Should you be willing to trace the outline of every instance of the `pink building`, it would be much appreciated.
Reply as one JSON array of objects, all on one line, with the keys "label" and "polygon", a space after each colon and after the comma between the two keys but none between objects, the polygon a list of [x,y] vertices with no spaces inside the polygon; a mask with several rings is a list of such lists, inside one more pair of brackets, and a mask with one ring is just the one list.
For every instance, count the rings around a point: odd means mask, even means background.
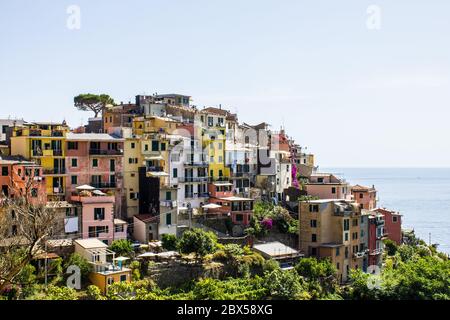
[{"label": "pink building", "polygon": [[372,210],[383,215],[384,216],[385,226],[384,225],[386,237],[393,241],[399,246],[402,242],[402,232],[401,230],[402,216],[400,213],[382,208],[378,208],[374,210]]},{"label": "pink building", "polygon": [[356,185],[351,188],[351,192],[354,200],[360,205],[362,209],[371,210],[376,208],[377,202],[376,195],[377,197],[377,192],[374,186],[370,187],[367,187],[359,185]]},{"label": "pink building", "polygon": [[114,219],[114,209],[115,197],[103,194],[97,190],[92,192],[88,191],[83,191],[78,195],[71,196],[71,201],[81,205],[81,224],[82,238],[97,238],[107,244],[111,244],[112,241],[127,238],[127,226],[126,222],[119,219]]},{"label": "pink building", "polygon": [[101,133],[68,133],[66,147],[66,166],[68,174],[67,185],[67,197],[69,198],[76,191],[76,187],[82,185],[89,185],[104,192],[115,193],[115,211],[121,215],[125,209],[122,198],[123,180],[123,149],[124,139],[109,134]]},{"label": "pink building", "polygon": [[339,178],[332,174],[326,173],[313,173],[309,179],[309,182],[305,184],[307,193],[308,195],[317,197],[320,199],[340,199],[351,200],[351,196],[348,184],[345,180]]}]

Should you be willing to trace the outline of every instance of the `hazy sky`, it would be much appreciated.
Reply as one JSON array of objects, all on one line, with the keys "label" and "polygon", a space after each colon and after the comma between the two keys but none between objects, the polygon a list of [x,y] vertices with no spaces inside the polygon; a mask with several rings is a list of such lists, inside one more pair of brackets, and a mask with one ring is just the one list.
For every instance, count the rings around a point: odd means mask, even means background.
[{"label": "hazy sky", "polygon": [[[239,114],[239,119],[248,123],[269,122],[277,130],[283,123],[290,135],[316,155],[320,166],[450,166],[450,1],[391,1],[334,1],[248,1],[169,1],[102,1],[98,0],[80,1],[10,1],[0,0],[0,117],[22,117],[29,121],[45,120],[60,121],[64,119],[72,126],[78,126],[90,116],[73,108],[73,96],[79,93],[108,93],[118,101],[134,100],[134,95],[145,93],[179,93],[191,95],[198,106],[219,104]],[[67,27],[68,5],[78,5],[81,11],[81,29],[72,30]],[[377,4],[381,11],[380,30],[367,28],[367,7]]]}]

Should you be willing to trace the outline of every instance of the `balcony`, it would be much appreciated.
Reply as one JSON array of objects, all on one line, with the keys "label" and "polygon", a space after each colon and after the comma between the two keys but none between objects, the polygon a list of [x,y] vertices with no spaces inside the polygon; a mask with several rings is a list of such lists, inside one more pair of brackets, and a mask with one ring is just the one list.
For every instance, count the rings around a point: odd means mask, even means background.
[{"label": "balcony", "polygon": [[183,165],[186,167],[208,167],[208,163],[205,161],[201,161],[199,162],[187,162]]},{"label": "balcony", "polygon": [[198,182],[196,183],[206,182],[204,183],[208,182],[208,177],[179,177],[178,180],[178,182],[183,183],[191,183]]},{"label": "balcony", "polygon": [[34,137],[38,136],[42,136],[41,130],[34,130],[32,128],[29,132],[29,136],[33,136]]},{"label": "balcony", "polygon": [[63,137],[64,135],[63,131],[52,131],[51,134],[52,137]]},{"label": "balcony", "polygon": [[52,188],[52,194],[55,195],[61,195],[65,194],[65,189],[60,187],[56,187]]},{"label": "balcony", "polygon": [[361,251],[359,252],[353,253],[353,258],[363,258],[365,256],[366,252],[365,251]]},{"label": "balcony", "polygon": [[250,173],[248,172],[232,172],[231,175],[233,178],[248,178],[250,177]]},{"label": "balcony", "polygon": [[164,168],[161,166],[147,166],[146,169],[147,172],[164,172]]},{"label": "balcony", "polygon": [[110,189],[118,187],[116,182],[91,182],[91,186],[97,189]]},{"label": "balcony", "polygon": [[98,149],[90,149],[89,152],[90,155],[111,156],[118,156],[123,155],[123,150],[118,150],[110,149],[112,150]]},{"label": "balcony", "polygon": [[43,174],[46,175],[62,175],[66,174],[66,168],[44,168],[43,170]]},{"label": "balcony", "polygon": [[43,152],[40,150],[32,150],[32,156],[35,157],[39,157],[43,156]]}]

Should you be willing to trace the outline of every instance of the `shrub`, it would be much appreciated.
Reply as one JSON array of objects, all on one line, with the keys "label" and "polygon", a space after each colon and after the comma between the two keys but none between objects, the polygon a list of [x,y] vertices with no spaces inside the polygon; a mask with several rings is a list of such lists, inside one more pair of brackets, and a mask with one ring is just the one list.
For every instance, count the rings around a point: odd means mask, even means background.
[{"label": "shrub", "polygon": [[195,253],[197,258],[203,258],[206,254],[212,253],[216,250],[217,242],[217,238],[215,234],[211,232],[207,232],[201,229],[193,229],[183,233],[183,235],[179,241],[179,248],[181,252],[187,254],[191,253]]},{"label": "shrub", "polygon": [[117,240],[113,241],[109,248],[110,250],[114,251],[117,255],[122,256],[126,256],[130,257],[132,255],[133,251],[132,243],[128,240],[124,239],[119,239],[121,240]]},{"label": "shrub", "polygon": [[178,244],[178,240],[176,236],[172,234],[163,234],[161,239],[162,241],[162,246],[165,250],[172,251],[177,249]]}]

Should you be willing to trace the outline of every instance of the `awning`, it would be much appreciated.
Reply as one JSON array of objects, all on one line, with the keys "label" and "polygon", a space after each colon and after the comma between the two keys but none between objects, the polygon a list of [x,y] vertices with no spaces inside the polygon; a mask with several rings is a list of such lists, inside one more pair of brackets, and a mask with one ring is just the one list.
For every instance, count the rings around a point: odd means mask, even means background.
[{"label": "awning", "polygon": [[147,172],[147,176],[161,177],[165,177],[169,176],[169,174],[165,172]]},{"label": "awning", "polygon": [[233,184],[229,182],[214,182],[213,185],[218,186],[233,186]]},{"label": "awning", "polygon": [[129,260],[129,258],[121,256],[116,258],[112,259],[115,261],[125,261]]},{"label": "awning", "polygon": [[123,225],[128,223],[120,219],[114,219],[114,224],[117,225]]},{"label": "awning", "polygon": [[95,190],[95,188],[89,185],[83,185],[76,187],[76,190]]},{"label": "awning", "polygon": [[221,208],[222,206],[217,204],[211,203],[210,204],[204,205],[203,208],[206,209],[214,209]]},{"label": "awning", "polygon": [[94,190],[92,193],[98,196],[104,196],[107,194],[99,190]]},{"label": "awning", "polygon": [[145,157],[145,160],[165,160],[163,159],[165,158],[160,155],[156,156],[149,156]]}]

